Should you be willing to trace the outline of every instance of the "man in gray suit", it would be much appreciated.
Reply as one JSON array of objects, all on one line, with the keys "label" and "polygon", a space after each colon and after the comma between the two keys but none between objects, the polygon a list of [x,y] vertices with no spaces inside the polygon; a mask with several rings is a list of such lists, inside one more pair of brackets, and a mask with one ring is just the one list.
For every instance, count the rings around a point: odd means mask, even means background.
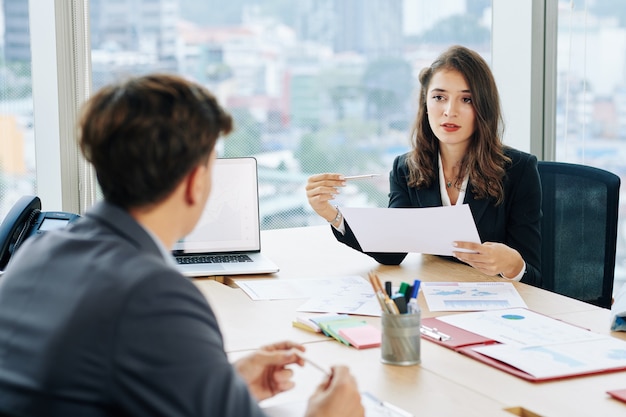
[{"label": "man in gray suit", "polygon": [[[222,337],[212,310],[194,284],[176,271],[169,249],[179,239],[191,231],[201,215],[211,189],[211,173],[218,136],[231,132],[232,120],[207,90],[176,76],[154,75],[135,78],[100,90],[85,105],[80,123],[80,147],[87,160],[93,164],[105,199],[76,223],[62,230],[50,231],[26,241],[11,261],[0,283],[0,415],[21,416],[197,416],[230,417],[263,416],[257,402],[293,387],[291,364],[303,365],[301,345],[285,341],[261,348],[258,352],[231,364],[223,349]],[[329,377],[323,380],[309,400],[307,416],[364,416],[355,380],[344,366],[336,366]]]}]

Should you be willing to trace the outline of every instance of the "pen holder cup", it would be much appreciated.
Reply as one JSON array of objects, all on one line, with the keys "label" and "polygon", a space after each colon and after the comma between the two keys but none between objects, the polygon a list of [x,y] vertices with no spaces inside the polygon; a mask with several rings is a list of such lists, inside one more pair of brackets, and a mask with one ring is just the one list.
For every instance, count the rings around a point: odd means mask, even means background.
[{"label": "pen holder cup", "polygon": [[407,366],[419,364],[421,361],[421,334],[420,330],[421,320],[421,312],[406,314],[396,314],[382,313],[381,319],[382,329],[381,352],[381,362],[386,364]]}]

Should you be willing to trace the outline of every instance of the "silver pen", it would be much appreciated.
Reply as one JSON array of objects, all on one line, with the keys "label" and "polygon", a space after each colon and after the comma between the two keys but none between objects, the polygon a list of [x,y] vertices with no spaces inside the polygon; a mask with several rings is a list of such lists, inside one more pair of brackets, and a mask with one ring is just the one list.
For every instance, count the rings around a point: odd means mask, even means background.
[{"label": "silver pen", "polygon": [[363,175],[359,175],[345,176],[344,179],[346,180],[350,180],[367,179],[377,177],[381,175],[379,174],[361,174]]}]

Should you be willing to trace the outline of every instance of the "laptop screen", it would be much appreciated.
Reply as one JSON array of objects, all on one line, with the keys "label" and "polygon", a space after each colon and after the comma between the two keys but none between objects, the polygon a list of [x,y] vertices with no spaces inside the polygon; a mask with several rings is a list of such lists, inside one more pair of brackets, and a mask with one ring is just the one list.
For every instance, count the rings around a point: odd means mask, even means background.
[{"label": "laptop screen", "polygon": [[219,158],[215,160],[212,176],[212,189],[205,209],[198,223],[193,231],[175,244],[174,249],[175,253],[210,253],[252,251],[260,250],[259,204],[258,193],[257,162],[252,156],[244,158]]}]

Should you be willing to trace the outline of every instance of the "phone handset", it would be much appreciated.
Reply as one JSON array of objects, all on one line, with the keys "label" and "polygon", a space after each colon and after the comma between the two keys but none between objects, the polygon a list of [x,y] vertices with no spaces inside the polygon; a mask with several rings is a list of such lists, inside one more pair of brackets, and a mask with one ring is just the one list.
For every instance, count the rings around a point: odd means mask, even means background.
[{"label": "phone handset", "polygon": [[81,217],[77,214],[64,212],[41,212],[41,200],[35,196],[22,196],[11,209],[0,226],[0,271],[3,271],[7,265],[11,257],[28,237],[56,228],[61,228]]},{"label": "phone handset", "polygon": [[41,202],[39,198],[35,196],[23,196],[16,202],[0,225],[0,270],[4,270],[11,256],[28,235],[29,230],[32,222],[41,211]]}]

